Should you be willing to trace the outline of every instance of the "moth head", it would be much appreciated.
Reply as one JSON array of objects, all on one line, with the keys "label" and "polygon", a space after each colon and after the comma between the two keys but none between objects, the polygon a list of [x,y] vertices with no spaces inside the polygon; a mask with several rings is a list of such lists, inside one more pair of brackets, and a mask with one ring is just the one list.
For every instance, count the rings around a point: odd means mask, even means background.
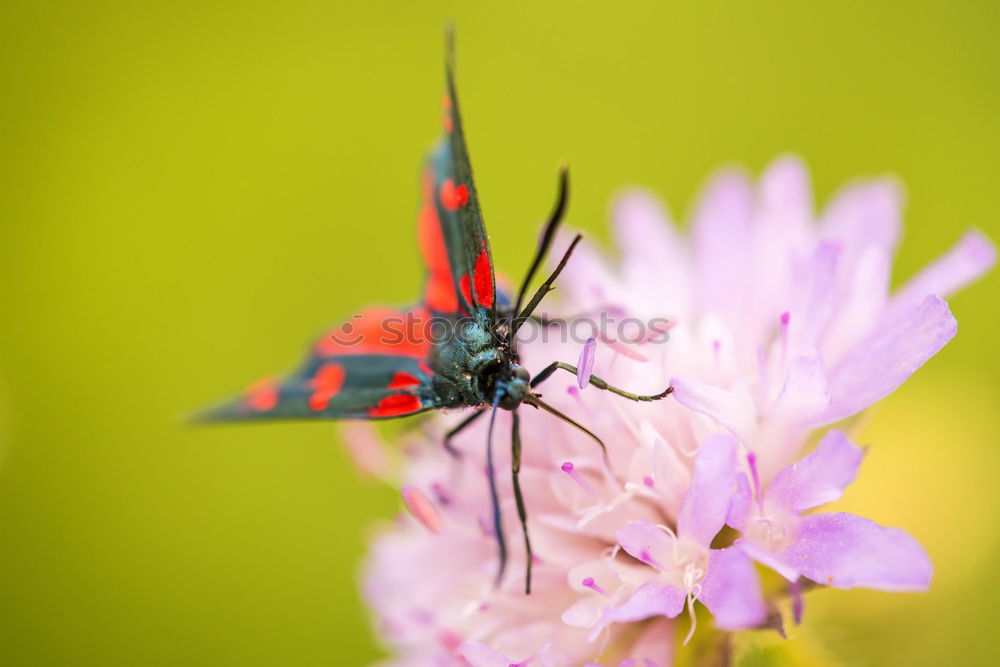
[{"label": "moth head", "polygon": [[521,404],[525,397],[531,393],[530,380],[530,375],[526,369],[518,365],[511,366],[511,373],[510,378],[505,381],[505,391],[500,399],[499,406],[506,410],[512,410],[516,408]]}]

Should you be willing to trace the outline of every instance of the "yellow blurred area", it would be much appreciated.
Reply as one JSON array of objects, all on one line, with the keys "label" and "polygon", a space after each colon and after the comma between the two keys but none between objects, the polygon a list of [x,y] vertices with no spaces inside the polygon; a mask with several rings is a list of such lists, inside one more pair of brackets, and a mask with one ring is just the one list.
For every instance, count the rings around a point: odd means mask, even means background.
[{"label": "yellow blurred area", "polygon": [[[569,222],[605,240],[608,202],[621,185],[647,184],[683,216],[705,176],[720,163],[739,161],[757,172],[779,152],[796,151],[809,162],[821,201],[854,175],[893,172],[908,189],[907,230],[897,265],[897,283],[944,250],[973,224],[1000,239],[995,199],[1000,136],[1000,4],[984,2],[842,2],[826,7],[790,2],[474,3],[200,2],[2,2],[0,6],[0,272],[4,296],[0,344],[0,665],[359,665],[380,656],[356,587],[368,526],[398,507],[393,491],[358,479],[329,423],[194,429],[183,425],[184,417],[261,375],[294,364],[310,335],[363,304],[408,302],[421,283],[413,233],[420,159],[436,137],[442,81],[442,26],[451,17],[458,31],[460,94],[477,181],[499,268],[517,277],[530,259],[539,222],[550,207],[559,160],[570,160],[575,184]],[[950,301],[961,326],[957,339],[869,417],[860,439],[872,447],[859,479],[837,506],[910,531],[927,545],[938,570],[932,591],[924,596],[824,590],[807,597],[806,621],[789,642],[747,637],[744,664],[919,665],[994,664],[1000,525],[997,445],[1000,357],[993,343],[1000,283],[995,274]]]}]

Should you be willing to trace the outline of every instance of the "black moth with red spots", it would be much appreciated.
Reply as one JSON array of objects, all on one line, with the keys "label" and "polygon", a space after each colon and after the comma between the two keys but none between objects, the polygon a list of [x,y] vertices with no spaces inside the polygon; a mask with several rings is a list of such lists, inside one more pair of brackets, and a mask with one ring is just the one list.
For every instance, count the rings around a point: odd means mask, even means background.
[{"label": "black moth with red spots", "polygon": [[[546,411],[580,429],[604,448],[602,441],[591,432],[540,399],[533,389],[559,369],[577,373],[575,366],[555,361],[533,378],[519,363],[515,335],[553,285],[581,237],[577,235],[551,275],[526,302],[527,292],[547,254],[569,199],[567,171],[560,172],[558,199],[515,301],[497,298],[492,258],[462,131],[449,48],[443,109],[444,135],[424,169],[418,238],[427,273],[420,306],[404,311],[373,307],[314,342],[301,368],[283,378],[257,381],[241,396],[202,416],[205,421],[233,421],[289,419],[382,419],[406,416],[436,409],[467,407],[475,410],[445,436],[444,446],[457,457],[448,440],[482,415],[491,415],[487,444],[487,470],[495,535],[499,550],[498,583],[506,565],[506,549],[493,464],[493,427],[497,408],[513,411],[512,452],[512,481],[527,554],[525,589],[530,594],[532,557],[524,504],[518,479],[521,444],[518,410],[523,403]],[[669,395],[671,387],[656,395],[637,395],[612,386],[593,375],[589,383],[635,401],[653,401]],[[447,323],[451,334],[439,341],[427,333],[427,322]]]}]

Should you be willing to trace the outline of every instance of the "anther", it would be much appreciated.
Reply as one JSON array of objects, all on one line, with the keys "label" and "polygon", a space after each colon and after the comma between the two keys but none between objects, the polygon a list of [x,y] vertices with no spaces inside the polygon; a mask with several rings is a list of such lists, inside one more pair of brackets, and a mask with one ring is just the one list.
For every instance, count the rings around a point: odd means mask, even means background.
[{"label": "anther", "polygon": [[407,485],[402,488],[401,493],[405,506],[414,517],[431,532],[436,533],[440,532],[442,525],[442,521],[440,515],[428,497],[416,487],[411,485]]},{"label": "anther", "polygon": [[639,555],[640,560],[662,571],[664,568],[648,551],[642,550]]},{"label": "anther", "polygon": [[580,355],[578,364],[577,375],[578,386],[582,391],[590,381],[595,360],[596,354],[596,338],[590,337],[585,343]]},{"label": "anther", "polygon": [[610,596],[599,584],[598,585],[592,577],[587,577],[581,581],[583,586],[591,589],[605,596]]},{"label": "anther", "polygon": [[571,477],[587,494],[593,497],[599,497],[590,486],[575,469],[574,463],[567,461],[561,465],[561,470]]}]

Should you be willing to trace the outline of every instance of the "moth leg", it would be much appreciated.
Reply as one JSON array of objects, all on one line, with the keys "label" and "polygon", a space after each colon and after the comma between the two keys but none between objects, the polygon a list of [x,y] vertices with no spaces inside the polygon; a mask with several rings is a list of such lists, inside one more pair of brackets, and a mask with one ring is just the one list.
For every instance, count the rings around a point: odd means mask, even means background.
[{"label": "moth leg", "polygon": [[594,433],[557,409],[541,400],[539,395],[534,394],[527,396],[524,400],[525,403],[544,410],[562,421],[564,421],[593,439],[596,443],[600,447],[605,464],[610,468],[610,460],[609,460],[606,446],[602,440]]},{"label": "moth leg", "polygon": [[492,510],[492,518],[495,537],[498,547],[499,564],[495,582],[498,587],[501,582],[505,571],[507,556],[507,549],[504,535],[499,497],[493,461],[493,436],[496,414],[501,393],[497,391],[490,412],[490,418],[487,443],[486,472],[488,479]]},{"label": "moth leg", "polygon": [[518,411],[514,410],[512,414],[512,480],[517,509],[522,529],[526,553],[525,594],[531,594],[531,579],[533,559],[533,554],[526,522],[527,515],[519,481],[521,458],[520,422]]},{"label": "moth leg", "polygon": [[443,446],[450,455],[457,459],[461,459],[461,452],[451,444],[450,440],[484,414],[487,411],[479,410],[470,415],[446,433],[443,440]]},{"label": "moth leg", "polygon": [[[602,390],[607,390],[630,400],[648,402],[662,399],[674,391],[674,387],[669,387],[662,392],[652,395],[643,395],[632,393],[611,385],[597,376],[591,375],[589,380],[590,384]],[[553,362],[539,373],[531,381],[529,385],[533,388],[548,378],[557,370],[563,370],[577,375],[578,370],[575,366],[562,362]]]}]

